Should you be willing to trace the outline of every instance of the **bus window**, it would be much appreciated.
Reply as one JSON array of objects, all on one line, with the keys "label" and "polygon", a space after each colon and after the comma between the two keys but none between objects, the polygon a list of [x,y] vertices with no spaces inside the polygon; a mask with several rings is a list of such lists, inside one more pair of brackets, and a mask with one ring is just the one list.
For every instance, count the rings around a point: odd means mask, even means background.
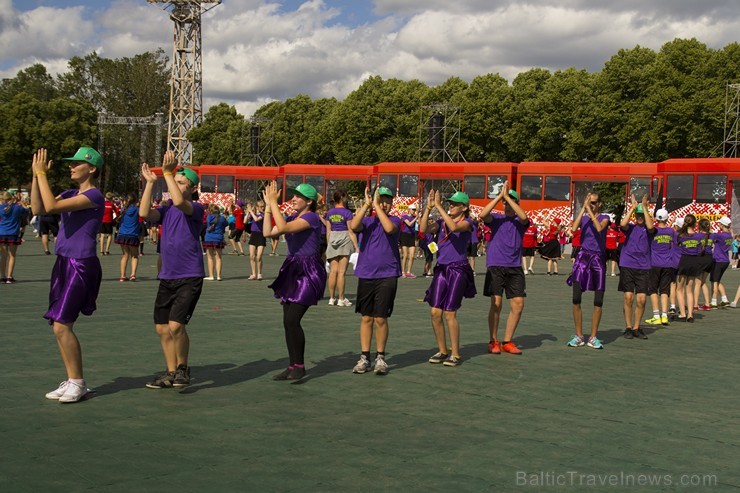
[{"label": "bus window", "polygon": [[312,185],[317,191],[317,192],[323,196],[325,192],[324,189],[324,176],[308,176],[308,174],[305,178],[305,183]]},{"label": "bus window", "polygon": [[564,176],[545,176],[545,200],[566,201],[570,200],[570,177]]},{"label": "bus window", "polygon": [[471,199],[473,198],[477,199],[486,198],[485,189],[485,176],[464,176],[464,191]]},{"label": "bus window", "polygon": [[634,195],[637,202],[641,202],[644,195],[647,194],[649,199],[653,198],[650,192],[651,178],[638,178],[630,177],[629,190],[630,195]]},{"label": "bus window", "polygon": [[204,193],[211,193],[216,191],[216,177],[213,175],[202,175],[200,181],[200,191]]},{"label": "bus window", "polygon": [[460,180],[442,180],[426,179],[424,182],[424,186],[423,197],[425,201],[430,191],[431,190],[440,191],[441,199],[443,201],[456,192],[460,190],[461,182]]},{"label": "bus window", "polygon": [[694,175],[670,175],[667,177],[666,192],[666,209],[670,212],[692,203],[693,193]]},{"label": "bus window", "polygon": [[414,197],[418,196],[419,191],[418,188],[418,175],[401,175],[398,195],[401,196]]},{"label": "bus window", "polygon": [[[501,193],[501,189],[507,177],[503,175],[498,175],[494,176],[488,176],[487,198],[493,199]],[[515,188],[513,182],[508,185],[511,189]]]},{"label": "bus window", "polygon": [[727,175],[697,175],[696,200],[697,202],[708,203],[726,203],[727,185]]},{"label": "bus window", "polygon": [[520,199],[525,200],[542,200],[542,176],[521,176]]},{"label": "bus window", "polygon": [[287,189],[294,188],[303,182],[303,177],[298,175],[289,175],[285,177],[285,184],[286,188],[285,193],[285,200],[287,201],[293,198],[293,193]]},{"label": "bus window", "polygon": [[379,186],[388,187],[393,193],[395,197],[397,190],[397,185],[398,175],[380,175],[380,181]]},{"label": "bus window", "polygon": [[234,176],[218,176],[218,193],[234,193]]},{"label": "bus window", "polygon": [[364,200],[364,190],[367,184],[367,182],[363,180],[350,180],[328,179],[326,181],[326,203],[333,203],[333,193],[337,190],[344,190],[349,196],[349,205],[354,201],[360,201]]},{"label": "bus window", "polygon": [[[263,199],[262,193],[271,180],[238,179],[237,182],[237,198],[247,203],[247,202],[251,204]],[[281,183],[278,181],[278,189],[281,190]]]}]

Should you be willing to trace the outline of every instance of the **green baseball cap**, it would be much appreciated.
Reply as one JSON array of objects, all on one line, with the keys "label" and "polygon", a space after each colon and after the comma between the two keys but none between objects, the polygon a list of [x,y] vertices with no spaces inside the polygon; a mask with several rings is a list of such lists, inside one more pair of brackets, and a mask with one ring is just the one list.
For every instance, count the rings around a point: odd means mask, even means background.
[{"label": "green baseball cap", "polygon": [[519,202],[520,198],[518,193],[515,190],[511,189],[508,191],[508,195],[513,198],[516,202]]},{"label": "green baseball cap", "polygon": [[310,200],[315,201],[318,199],[318,195],[317,191],[314,186],[306,183],[303,183],[296,186],[297,187],[288,188],[288,190],[298,194]]},{"label": "green baseball cap", "polygon": [[74,156],[67,158],[63,158],[62,161],[67,161],[86,162],[96,168],[101,168],[103,165],[103,159],[99,153],[94,149],[90,147],[80,147],[77,151]]},{"label": "green baseball cap", "polygon": [[459,191],[454,193],[451,197],[447,199],[449,203],[450,202],[461,203],[459,204],[469,205],[469,197],[466,193]]},{"label": "green baseball cap", "polygon": [[186,177],[193,185],[193,186],[197,186],[199,183],[199,178],[196,172],[192,169],[184,167],[177,172],[178,175],[182,175]]},{"label": "green baseball cap", "polygon": [[382,186],[377,189],[377,191],[378,195],[382,195],[386,196],[393,197],[393,193],[389,188]]},{"label": "green baseball cap", "polygon": [[642,204],[638,204],[635,211],[636,214],[644,214],[644,212]]}]

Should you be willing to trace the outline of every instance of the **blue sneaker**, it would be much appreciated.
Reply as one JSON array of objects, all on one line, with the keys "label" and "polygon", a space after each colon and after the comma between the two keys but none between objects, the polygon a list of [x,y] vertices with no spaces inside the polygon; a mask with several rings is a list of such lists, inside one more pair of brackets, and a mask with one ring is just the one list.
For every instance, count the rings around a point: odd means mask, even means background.
[{"label": "blue sneaker", "polygon": [[572,339],[567,343],[567,346],[572,347],[580,347],[585,345],[586,344],[584,336],[574,335]]},{"label": "blue sneaker", "polygon": [[586,345],[591,348],[596,349],[603,349],[603,345],[599,339],[595,337],[590,337]]}]

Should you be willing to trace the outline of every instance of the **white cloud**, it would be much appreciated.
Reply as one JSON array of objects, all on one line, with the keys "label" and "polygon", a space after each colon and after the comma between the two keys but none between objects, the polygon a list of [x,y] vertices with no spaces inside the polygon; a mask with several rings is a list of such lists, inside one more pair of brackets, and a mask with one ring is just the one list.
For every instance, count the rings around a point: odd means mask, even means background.
[{"label": "white cloud", "polygon": [[[247,116],[267,101],[307,94],[314,98],[329,97],[343,98],[369,76],[377,74],[385,78],[419,79],[433,86],[455,75],[467,80],[486,73],[499,73],[511,80],[520,72],[536,66],[554,70],[575,67],[596,71],[620,49],[639,45],[656,49],[677,37],[698,39],[715,49],[736,41],[740,20],[740,6],[736,0],[701,2],[693,0],[625,0],[609,3],[597,0],[459,0],[374,0],[377,17],[351,26],[340,22],[342,12],[329,0],[308,0],[293,11],[282,5],[282,0],[228,0],[203,16],[204,106],[225,100]],[[67,58],[96,50],[103,56],[115,58],[163,48],[169,57],[171,51],[173,24],[166,12],[139,0],[116,0],[94,12],[82,7],[60,8],[41,7],[23,12],[13,10],[10,0],[0,0],[0,54],[3,60],[14,60],[12,70],[5,63],[3,76],[40,60],[52,72],[65,69]]]}]

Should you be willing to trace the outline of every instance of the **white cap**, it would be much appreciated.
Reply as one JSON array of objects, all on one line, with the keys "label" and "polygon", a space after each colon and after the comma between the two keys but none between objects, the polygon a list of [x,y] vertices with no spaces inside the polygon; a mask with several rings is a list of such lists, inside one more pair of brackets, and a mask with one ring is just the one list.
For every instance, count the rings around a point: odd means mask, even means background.
[{"label": "white cap", "polygon": [[669,216],[668,210],[664,209],[660,209],[655,213],[655,218],[659,221],[664,221],[668,220]]},{"label": "white cap", "polygon": [[417,205],[416,204],[412,204],[407,207],[410,209],[416,210],[417,209]]},{"label": "white cap", "polygon": [[684,218],[680,217],[678,218],[677,218],[674,224],[676,226],[680,228],[682,228],[684,225]]},{"label": "white cap", "polygon": [[719,223],[725,226],[725,227],[729,227],[731,224],[731,220],[729,217],[725,216],[724,216],[719,219]]}]

